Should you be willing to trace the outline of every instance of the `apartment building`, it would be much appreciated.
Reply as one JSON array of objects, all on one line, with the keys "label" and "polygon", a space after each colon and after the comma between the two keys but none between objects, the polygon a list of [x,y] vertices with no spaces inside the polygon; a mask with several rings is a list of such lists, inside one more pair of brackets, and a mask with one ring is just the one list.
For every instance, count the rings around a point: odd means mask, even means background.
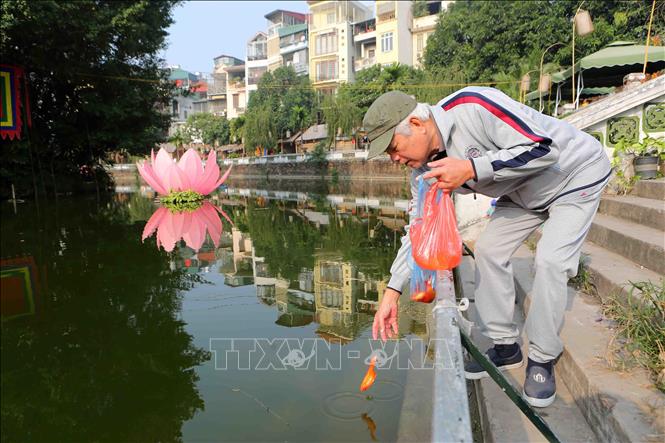
[{"label": "apartment building", "polygon": [[421,63],[427,43],[428,38],[434,33],[438,20],[438,14],[446,9],[453,1],[427,1],[419,8],[413,11],[413,19],[411,28],[412,44],[412,49],[413,59],[411,64],[415,67],[422,67]]},{"label": "apartment building", "polygon": [[397,62],[404,64],[411,65],[413,60],[412,49],[413,51],[410,28],[412,23],[412,2],[389,0],[378,0],[375,2],[376,14],[376,41],[377,47],[376,62],[383,66],[387,66]]},{"label": "apartment building", "polygon": [[268,70],[267,39],[267,35],[263,32],[258,32],[247,42],[247,50],[245,66],[245,79],[247,98],[248,100],[251,92],[256,90],[261,76]]},{"label": "apartment building", "polygon": [[352,28],[353,32],[354,54],[354,71],[355,73],[372,66],[376,63],[376,19],[373,18],[359,22],[354,23]]},{"label": "apartment building", "polygon": [[280,49],[280,36],[279,31],[281,28],[300,24],[305,24],[307,20],[306,14],[278,9],[264,16],[268,20],[267,33],[267,46],[268,68],[271,72],[283,65],[282,55]]},{"label": "apartment building", "polygon": [[324,93],[333,93],[341,83],[354,81],[354,69],[353,62],[355,55],[352,24],[370,19],[372,15],[372,11],[357,1],[325,1],[307,1],[310,8],[309,39],[311,47],[309,53],[309,74],[314,88]]},{"label": "apartment building", "polygon": [[213,72],[209,80],[208,85],[207,97],[208,101],[208,111],[216,115],[227,115],[227,74],[225,70],[228,66],[240,65],[244,61],[232,56],[223,54],[213,59]]},{"label": "apartment building", "polygon": [[308,25],[305,23],[300,24],[282,27],[278,30],[280,54],[282,58],[282,66],[290,66],[294,68],[297,75],[306,75],[309,73],[308,32]]},{"label": "apartment building", "polygon": [[243,114],[246,108],[247,97],[246,94],[245,73],[246,67],[244,63],[243,64],[227,66],[224,70],[227,76],[226,89],[227,111],[226,115],[227,119],[233,119]]}]

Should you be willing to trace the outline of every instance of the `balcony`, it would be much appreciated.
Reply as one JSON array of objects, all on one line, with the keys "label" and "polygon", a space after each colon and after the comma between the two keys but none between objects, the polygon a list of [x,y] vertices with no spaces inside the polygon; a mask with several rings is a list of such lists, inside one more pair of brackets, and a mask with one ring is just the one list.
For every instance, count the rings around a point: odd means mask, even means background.
[{"label": "balcony", "polygon": [[284,55],[301,50],[308,48],[308,43],[306,40],[304,41],[287,42],[283,45],[280,41],[280,55]]},{"label": "balcony", "polygon": [[366,58],[362,58],[354,61],[354,71],[357,72],[370,67],[376,64],[376,57],[368,57]]},{"label": "balcony", "polygon": [[353,34],[354,42],[360,42],[376,38],[376,19],[371,19],[363,22],[355,23],[353,26]]},{"label": "balcony", "polygon": [[304,75],[308,74],[308,63],[298,63],[288,62],[287,61],[286,66],[292,66],[297,74],[300,75]]},{"label": "balcony", "polygon": [[427,31],[435,29],[438,21],[438,15],[428,15],[423,17],[413,18],[412,27],[412,33],[415,33],[423,31]]}]

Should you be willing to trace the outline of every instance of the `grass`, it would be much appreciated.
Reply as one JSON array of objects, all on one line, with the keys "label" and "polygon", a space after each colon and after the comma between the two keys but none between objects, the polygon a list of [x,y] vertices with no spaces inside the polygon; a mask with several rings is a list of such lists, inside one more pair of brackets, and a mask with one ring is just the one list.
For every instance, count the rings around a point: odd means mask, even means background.
[{"label": "grass", "polygon": [[597,289],[594,280],[593,274],[589,271],[588,267],[589,255],[582,254],[579,261],[577,275],[569,280],[569,283],[577,290],[590,295],[597,295]]},{"label": "grass", "polygon": [[[645,282],[630,282],[630,296],[626,299],[617,294],[608,299],[604,307],[604,314],[616,323],[616,333],[610,343],[610,364],[621,369],[625,369],[635,365],[641,366],[649,370],[653,377],[656,387],[665,393],[665,279],[661,279],[660,284],[655,284],[649,281]],[[614,356],[619,358],[614,361]]]}]

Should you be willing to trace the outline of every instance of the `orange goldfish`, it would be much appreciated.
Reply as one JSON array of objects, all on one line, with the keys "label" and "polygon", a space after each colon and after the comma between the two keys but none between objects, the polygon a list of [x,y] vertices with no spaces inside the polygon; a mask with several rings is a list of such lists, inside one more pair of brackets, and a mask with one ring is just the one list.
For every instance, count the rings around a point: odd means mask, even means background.
[{"label": "orange goldfish", "polygon": [[436,296],[436,292],[428,279],[425,283],[425,290],[415,293],[411,296],[411,300],[424,303],[430,303],[434,300]]},{"label": "orange goldfish", "polygon": [[371,360],[369,367],[361,383],[360,387],[360,391],[363,392],[370,388],[373,384],[376,378],[375,363],[376,365],[376,355]]}]

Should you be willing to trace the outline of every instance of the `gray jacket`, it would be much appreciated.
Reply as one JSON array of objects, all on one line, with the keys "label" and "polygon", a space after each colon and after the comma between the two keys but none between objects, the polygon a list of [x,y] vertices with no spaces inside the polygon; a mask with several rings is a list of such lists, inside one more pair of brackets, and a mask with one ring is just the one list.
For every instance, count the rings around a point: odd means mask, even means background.
[{"label": "gray jacket", "polygon": [[[451,157],[472,160],[476,176],[454,192],[463,193],[477,193],[493,197],[503,197],[526,209],[537,211],[547,211],[551,204],[559,198],[571,192],[597,185],[608,178],[611,171],[609,161],[602,146],[596,139],[561,120],[544,115],[527,106],[513,100],[497,89],[481,87],[467,87],[452,94],[429,108],[440,132],[446,154]],[[411,248],[408,232],[402,237],[402,245],[392,265],[389,287],[400,290],[410,275],[407,258]],[[415,215],[417,191],[417,177],[430,169],[426,165],[411,172],[412,201],[408,209],[411,221]],[[567,187],[572,180],[584,175],[585,171],[594,171],[584,178],[584,186]]]}]

